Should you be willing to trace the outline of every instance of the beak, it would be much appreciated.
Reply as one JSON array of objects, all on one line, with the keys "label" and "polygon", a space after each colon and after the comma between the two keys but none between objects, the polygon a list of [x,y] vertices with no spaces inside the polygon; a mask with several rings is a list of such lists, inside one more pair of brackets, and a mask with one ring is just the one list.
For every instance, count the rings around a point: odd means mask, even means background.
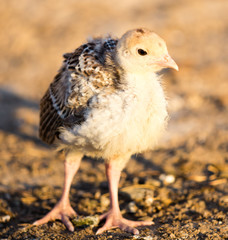
[{"label": "beak", "polygon": [[160,65],[165,68],[172,68],[176,70],[177,72],[179,69],[179,68],[177,64],[175,62],[170,56],[171,55],[167,54],[162,58],[163,59],[159,61],[159,65]]}]

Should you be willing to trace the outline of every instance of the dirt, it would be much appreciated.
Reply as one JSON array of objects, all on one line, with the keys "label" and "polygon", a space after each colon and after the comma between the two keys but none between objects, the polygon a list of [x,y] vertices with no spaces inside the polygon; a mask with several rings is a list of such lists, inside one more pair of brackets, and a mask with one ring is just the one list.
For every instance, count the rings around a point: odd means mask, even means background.
[{"label": "dirt", "polygon": [[[162,1],[136,0],[116,1],[114,6],[112,1],[51,1],[12,0],[2,2],[0,8],[0,25],[1,29],[0,42],[1,57],[0,72],[0,177],[0,239],[138,239],[142,240],[161,239],[228,239],[228,97],[227,93],[228,85],[228,47],[227,43],[228,35],[228,0],[191,0]],[[100,225],[77,227],[74,233],[70,233],[60,221],[51,222],[35,228],[31,223],[45,215],[55,204],[60,197],[63,181],[63,156],[41,142],[37,136],[39,116],[39,100],[51,81],[61,63],[61,55],[74,49],[90,35],[100,35],[110,33],[119,36],[128,29],[140,26],[147,27],[154,30],[166,40],[170,53],[180,67],[180,72],[163,71],[163,83],[169,102],[170,121],[167,131],[156,150],[133,156],[123,172],[120,183],[119,198],[121,210],[125,217],[136,220],[149,219],[155,221],[153,226],[139,228],[140,236],[134,236],[115,228],[101,235],[94,235]],[[108,188],[104,173],[104,165],[102,161],[85,157],[75,178],[71,190],[71,204],[80,216],[100,215],[108,209]]]}]

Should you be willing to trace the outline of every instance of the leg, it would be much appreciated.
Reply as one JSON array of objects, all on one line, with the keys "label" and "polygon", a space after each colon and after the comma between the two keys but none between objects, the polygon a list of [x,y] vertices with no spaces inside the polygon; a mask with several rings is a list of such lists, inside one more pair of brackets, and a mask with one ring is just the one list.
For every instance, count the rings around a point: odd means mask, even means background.
[{"label": "leg", "polygon": [[106,164],[106,173],[108,181],[110,194],[110,209],[107,213],[102,215],[100,218],[102,219],[106,218],[106,221],[103,227],[99,229],[98,230],[96,234],[100,234],[105,231],[114,228],[118,227],[122,230],[133,233],[134,234],[139,234],[139,231],[134,227],[141,226],[150,225],[154,223],[150,221],[133,221],[123,218],[120,212],[118,201],[118,185],[122,168],[120,168],[117,162],[113,161],[111,162]]},{"label": "leg", "polygon": [[64,165],[64,183],[63,192],[60,200],[59,201],[51,211],[45,216],[41,219],[34,222],[33,224],[36,225],[41,225],[50,221],[53,221],[57,219],[61,220],[64,224],[70,231],[74,231],[74,228],[72,224],[69,219],[71,217],[76,216],[76,212],[73,209],[70,204],[69,197],[70,188],[73,178],[77,171],[79,167],[81,160],[82,156],[77,155],[73,153],[68,153],[70,154],[66,155],[66,159]]}]

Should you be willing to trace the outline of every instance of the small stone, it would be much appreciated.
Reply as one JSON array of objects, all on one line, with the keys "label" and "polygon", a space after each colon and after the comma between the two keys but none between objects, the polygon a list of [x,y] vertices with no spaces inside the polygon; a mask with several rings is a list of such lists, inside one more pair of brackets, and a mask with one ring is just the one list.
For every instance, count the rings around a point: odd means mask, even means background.
[{"label": "small stone", "polygon": [[156,237],[148,236],[143,237],[139,235],[135,235],[134,234],[133,239],[144,240],[156,240],[157,238]]},{"label": "small stone", "polygon": [[1,216],[0,218],[0,222],[9,222],[11,218],[10,215],[4,215],[6,216]]},{"label": "small stone", "polygon": [[95,199],[100,199],[101,195],[100,191],[97,191],[94,196]]},{"label": "small stone", "polygon": [[170,236],[173,240],[174,239],[176,238],[175,234],[171,233]]},{"label": "small stone", "polygon": [[133,201],[129,203],[127,207],[128,212],[131,213],[136,213],[137,209],[138,209],[135,203],[135,201],[134,203]]},{"label": "small stone", "polygon": [[101,197],[101,206],[104,208],[108,207],[110,204],[110,199],[107,197],[109,196],[103,195]]},{"label": "small stone", "polygon": [[129,187],[123,188],[120,191],[120,193],[123,194],[123,193],[128,195],[128,198],[136,202],[140,202],[140,203],[144,202],[145,198],[153,198],[154,191],[153,189],[149,189],[148,186],[148,185],[141,184],[143,185],[134,185]]},{"label": "small stone", "polygon": [[145,206],[151,206],[154,201],[154,197],[152,196],[146,196],[145,199]]},{"label": "small stone", "polygon": [[159,178],[165,185],[170,184],[175,182],[175,176],[173,175],[169,175],[161,174]]},{"label": "small stone", "polygon": [[77,227],[88,226],[97,226],[99,224],[100,220],[98,215],[96,215],[94,216],[78,217],[74,218],[72,221],[72,223],[75,224],[73,225]]},{"label": "small stone", "polygon": [[160,187],[161,186],[161,182],[158,180],[149,178],[149,179],[146,180],[145,184],[151,185],[156,187]]}]

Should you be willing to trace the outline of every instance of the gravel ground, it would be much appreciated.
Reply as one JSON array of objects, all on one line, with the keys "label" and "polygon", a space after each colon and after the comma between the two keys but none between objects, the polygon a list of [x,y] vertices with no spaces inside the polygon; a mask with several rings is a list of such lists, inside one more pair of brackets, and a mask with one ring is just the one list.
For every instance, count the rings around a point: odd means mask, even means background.
[{"label": "gravel ground", "polygon": [[[46,0],[48,1],[10,0],[2,3],[0,7],[0,25],[2,33],[0,37],[1,62],[0,67],[0,177],[0,239],[138,239],[142,240],[163,239],[228,239],[228,97],[227,93],[228,85],[227,77],[228,47],[227,43],[228,35],[228,0],[189,0],[151,1],[147,0],[137,1],[117,1],[118,8],[110,1],[75,1],[71,0],[61,1]],[[61,54],[71,51],[84,41],[88,35],[99,35],[109,33],[119,36],[128,29],[143,26],[152,29],[165,39],[171,54],[181,68],[179,72],[165,71],[163,83],[169,100],[170,123],[166,132],[157,149],[133,157],[122,174],[119,193],[121,211],[125,217],[136,220],[151,219],[155,225],[139,228],[140,235],[134,236],[118,229],[112,230],[98,236],[95,235],[97,228],[103,224],[77,227],[74,233],[70,233],[61,222],[57,221],[35,227],[30,224],[41,217],[53,207],[60,197],[63,181],[63,156],[41,142],[37,136],[39,116],[39,100],[54,76],[61,63]],[[71,189],[71,202],[74,209],[82,216],[96,216],[106,211],[109,205],[107,184],[104,174],[104,165],[102,161],[85,157]]]}]

